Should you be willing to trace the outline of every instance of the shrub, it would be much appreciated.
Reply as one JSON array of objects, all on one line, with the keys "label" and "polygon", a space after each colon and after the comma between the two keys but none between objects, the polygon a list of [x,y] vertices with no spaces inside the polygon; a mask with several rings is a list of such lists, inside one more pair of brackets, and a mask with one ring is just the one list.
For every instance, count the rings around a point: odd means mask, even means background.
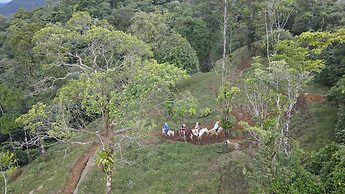
[{"label": "shrub", "polygon": [[341,107],[340,109],[339,107],[338,120],[336,124],[335,131],[335,137],[338,143],[345,144],[345,111],[343,107]]},{"label": "shrub", "polygon": [[211,109],[208,107],[204,107],[206,108],[203,108],[200,112],[201,117],[208,117],[211,113]]},{"label": "shrub", "polygon": [[39,153],[37,149],[31,149],[25,150],[18,149],[14,150],[14,152],[15,155],[17,160],[17,164],[20,166],[26,165],[28,164],[39,156]]},{"label": "shrub", "polygon": [[238,138],[244,135],[244,131],[242,130],[238,130],[236,131],[232,131],[229,133],[229,137],[232,138]]},{"label": "shrub", "polygon": [[227,130],[235,126],[236,122],[236,119],[232,116],[228,116],[225,118],[223,117],[221,121],[221,127],[226,130]]},{"label": "shrub", "polygon": [[345,147],[340,145],[333,144],[323,148],[314,154],[310,159],[306,165],[306,169],[310,172],[314,174],[319,176],[325,188],[325,193],[344,193],[345,191],[344,182],[345,184]]}]

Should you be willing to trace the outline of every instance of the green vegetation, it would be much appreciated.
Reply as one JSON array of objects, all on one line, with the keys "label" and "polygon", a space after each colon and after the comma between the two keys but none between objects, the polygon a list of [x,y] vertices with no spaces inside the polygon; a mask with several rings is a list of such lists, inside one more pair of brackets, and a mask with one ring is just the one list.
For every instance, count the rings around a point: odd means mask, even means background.
[{"label": "green vegetation", "polygon": [[[184,193],[188,192],[197,193],[214,193],[228,184],[220,182],[220,167],[229,160],[224,158],[226,154],[222,153],[222,145],[216,145],[197,146],[185,143],[162,143],[164,144],[148,145],[141,149],[137,150],[130,150],[125,154],[131,159],[135,159],[134,165],[127,165],[121,162],[117,163],[114,167],[114,176],[113,189],[114,193]],[[103,179],[104,177],[99,169],[93,168],[89,173],[87,177],[80,186],[79,191],[82,193],[97,193],[99,187],[101,186],[97,180]],[[239,162],[245,159],[240,154],[232,154],[233,157],[237,157],[235,161]],[[242,184],[240,177],[233,176],[233,181]],[[238,164],[236,167],[241,171],[242,166]]]},{"label": "green vegetation", "polygon": [[8,151],[6,152],[0,152],[0,173],[2,177],[2,181],[4,182],[3,189],[4,187],[4,193],[6,194],[8,189],[8,176],[10,176],[16,169],[15,163],[16,163],[15,155],[13,154]]},{"label": "green vegetation", "polygon": [[9,190],[9,193],[26,193],[32,191],[36,193],[57,193],[61,192],[65,185],[75,161],[77,160],[88,147],[89,146],[70,146],[69,148],[65,145],[57,145],[53,150],[49,150],[48,154],[37,159],[30,164],[20,169],[19,173],[16,179],[11,182]]},{"label": "green vegetation", "polygon": [[337,109],[333,107],[327,102],[311,102],[306,105],[307,111],[307,115],[303,115],[303,109],[301,112],[301,116],[295,118],[295,124],[294,129],[299,130],[294,132],[300,136],[296,138],[301,142],[302,146],[309,150],[317,150],[321,148],[326,145],[327,145],[335,140],[334,136],[334,132],[335,124],[337,120]]},{"label": "green vegetation", "polygon": [[[285,0],[232,1],[198,0],[78,0],[48,0],[45,6],[31,10],[20,9],[9,17],[0,15],[0,171],[0,189],[6,193],[40,193],[73,192],[79,182],[78,193],[263,193],[343,193],[344,173],[345,112],[345,28],[345,1]],[[221,121],[222,130],[213,129],[198,142],[180,142],[177,137],[165,137],[160,131],[166,121],[176,134],[182,123],[191,128],[197,122],[203,127],[211,128],[215,121]],[[29,0],[24,4],[31,5],[43,1]],[[18,5],[18,1],[14,0],[7,5]],[[194,129],[193,134],[200,132]]]}]

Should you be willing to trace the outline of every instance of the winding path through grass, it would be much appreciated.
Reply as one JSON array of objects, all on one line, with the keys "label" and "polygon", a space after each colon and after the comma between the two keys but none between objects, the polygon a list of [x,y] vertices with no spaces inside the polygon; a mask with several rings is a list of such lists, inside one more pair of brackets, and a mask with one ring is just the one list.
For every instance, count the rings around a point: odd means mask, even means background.
[{"label": "winding path through grass", "polygon": [[100,144],[98,144],[94,143],[88,150],[84,152],[84,153],[75,163],[72,168],[71,173],[63,192],[65,194],[73,194],[79,182],[80,178],[83,173],[86,166],[90,158],[96,151],[100,146]]}]

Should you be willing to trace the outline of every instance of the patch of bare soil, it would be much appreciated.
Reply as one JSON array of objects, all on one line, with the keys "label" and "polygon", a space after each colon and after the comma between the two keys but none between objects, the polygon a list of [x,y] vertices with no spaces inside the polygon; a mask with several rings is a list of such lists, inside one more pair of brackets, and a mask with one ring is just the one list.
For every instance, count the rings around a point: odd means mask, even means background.
[{"label": "patch of bare soil", "polygon": [[314,94],[304,93],[303,96],[307,102],[320,102],[320,103],[325,101],[326,100],[326,96],[317,94]]},{"label": "patch of bare soil", "polygon": [[193,136],[192,140],[189,135],[185,139],[176,134],[172,137],[166,137],[162,134],[160,135],[164,138],[170,139],[170,140],[174,141],[187,142],[196,145],[204,145],[209,144],[225,142],[224,141],[225,134],[224,131],[220,131],[218,135],[214,135],[206,134],[208,135],[203,135],[199,141],[198,138],[194,136]]},{"label": "patch of bare soil", "polygon": [[159,132],[152,132],[154,133],[149,133],[148,137],[149,136],[145,141],[146,144],[153,144],[157,143],[161,141],[161,133]]},{"label": "patch of bare soil", "polygon": [[[210,134],[204,135],[199,139],[195,136],[191,139],[189,135],[185,138],[182,137],[175,133],[175,135],[173,136],[166,136],[161,133],[151,133],[153,134],[157,137],[159,137],[162,139],[167,140],[173,142],[184,142],[189,143],[195,145],[201,145],[199,146],[217,143],[224,143],[225,137],[225,133],[224,131],[220,131],[218,135],[212,135]],[[245,139],[244,137],[237,137],[239,138],[227,139],[232,143],[230,144],[234,144],[239,143]]]},{"label": "patch of bare soil", "polygon": [[296,111],[300,112],[302,114],[300,115],[304,117],[304,119],[307,119],[311,117],[311,112],[310,114],[309,109],[307,105],[308,102],[304,95],[302,95],[297,98],[296,107]]},{"label": "patch of bare soil", "polygon": [[96,151],[99,147],[100,145],[95,143],[87,150],[84,153],[74,164],[71,171],[70,176],[66,185],[63,191],[64,194],[72,194],[76,188],[76,187],[83,172],[90,158]]},{"label": "patch of bare soil", "polygon": [[247,69],[251,67],[251,58],[249,57],[244,57],[246,58],[242,58],[239,64],[237,64],[235,68],[233,70],[230,76],[231,77],[231,81],[235,81],[239,79],[238,78],[243,76],[243,74]]},{"label": "patch of bare soil", "polygon": [[231,113],[236,119],[236,124],[232,129],[231,127],[231,131],[234,131],[243,130],[243,127],[239,124],[241,120],[242,121],[246,122],[251,126],[253,126],[255,123],[253,119],[252,118],[251,114],[247,108],[243,105],[235,105],[233,111]]},{"label": "patch of bare soil", "polygon": [[23,172],[22,168],[18,168],[11,177],[10,181],[14,182],[15,181],[21,176]]},{"label": "patch of bare soil", "polygon": [[[176,142],[178,141],[183,142],[187,142],[196,145],[203,145],[216,143],[220,143],[224,142],[226,136],[224,131],[223,130],[218,133],[218,135],[204,134],[199,140],[197,136],[192,136],[192,140],[190,137],[191,130],[188,130],[186,138],[184,138],[178,135],[176,130],[174,136],[168,137],[164,135],[160,132],[151,133],[149,136],[150,136],[149,140],[147,140],[147,143],[156,143],[160,141],[155,138],[152,137],[160,137],[160,139],[171,140],[169,141]],[[255,123],[251,116],[251,115],[248,109],[243,105],[235,105],[234,109],[231,114],[236,118],[236,125],[230,129],[230,134],[232,130],[233,131],[243,130],[243,128],[239,123],[240,121],[244,121],[248,123],[250,125],[254,125]],[[241,142],[247,138],[243,135],[242,137],[238,137],[234,139],[229,139],[227,138],[230,142],[236,144]],[[210,130],[212,128],[214,123],[209,123],[205,126],[201,126],[203,127],[201,128],[206,127]]]},{"label": "patch of bare soil", "polygon": [[242,71],[242,72],[250,67],[251,67],[251,62],[250,58],[245,58],[241,60],[240,65],[236,68],[240,71]]}]

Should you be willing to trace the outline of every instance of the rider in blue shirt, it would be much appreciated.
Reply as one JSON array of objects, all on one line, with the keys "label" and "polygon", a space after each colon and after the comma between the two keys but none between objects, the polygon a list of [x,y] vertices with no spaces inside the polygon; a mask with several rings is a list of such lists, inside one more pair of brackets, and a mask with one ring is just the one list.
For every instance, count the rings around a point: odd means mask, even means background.
[{"label": "rider in blue shirt", "polygon": [[219,126],[219,121],[217,121],[214,125],[213,129],[217,130],[215,131],[218,132]]},{"label": "rider in blue shirt", "polygon": [[163,129],[164,129],[164,133],[167,134],[170,129],[167,123],[165,123]]}]

